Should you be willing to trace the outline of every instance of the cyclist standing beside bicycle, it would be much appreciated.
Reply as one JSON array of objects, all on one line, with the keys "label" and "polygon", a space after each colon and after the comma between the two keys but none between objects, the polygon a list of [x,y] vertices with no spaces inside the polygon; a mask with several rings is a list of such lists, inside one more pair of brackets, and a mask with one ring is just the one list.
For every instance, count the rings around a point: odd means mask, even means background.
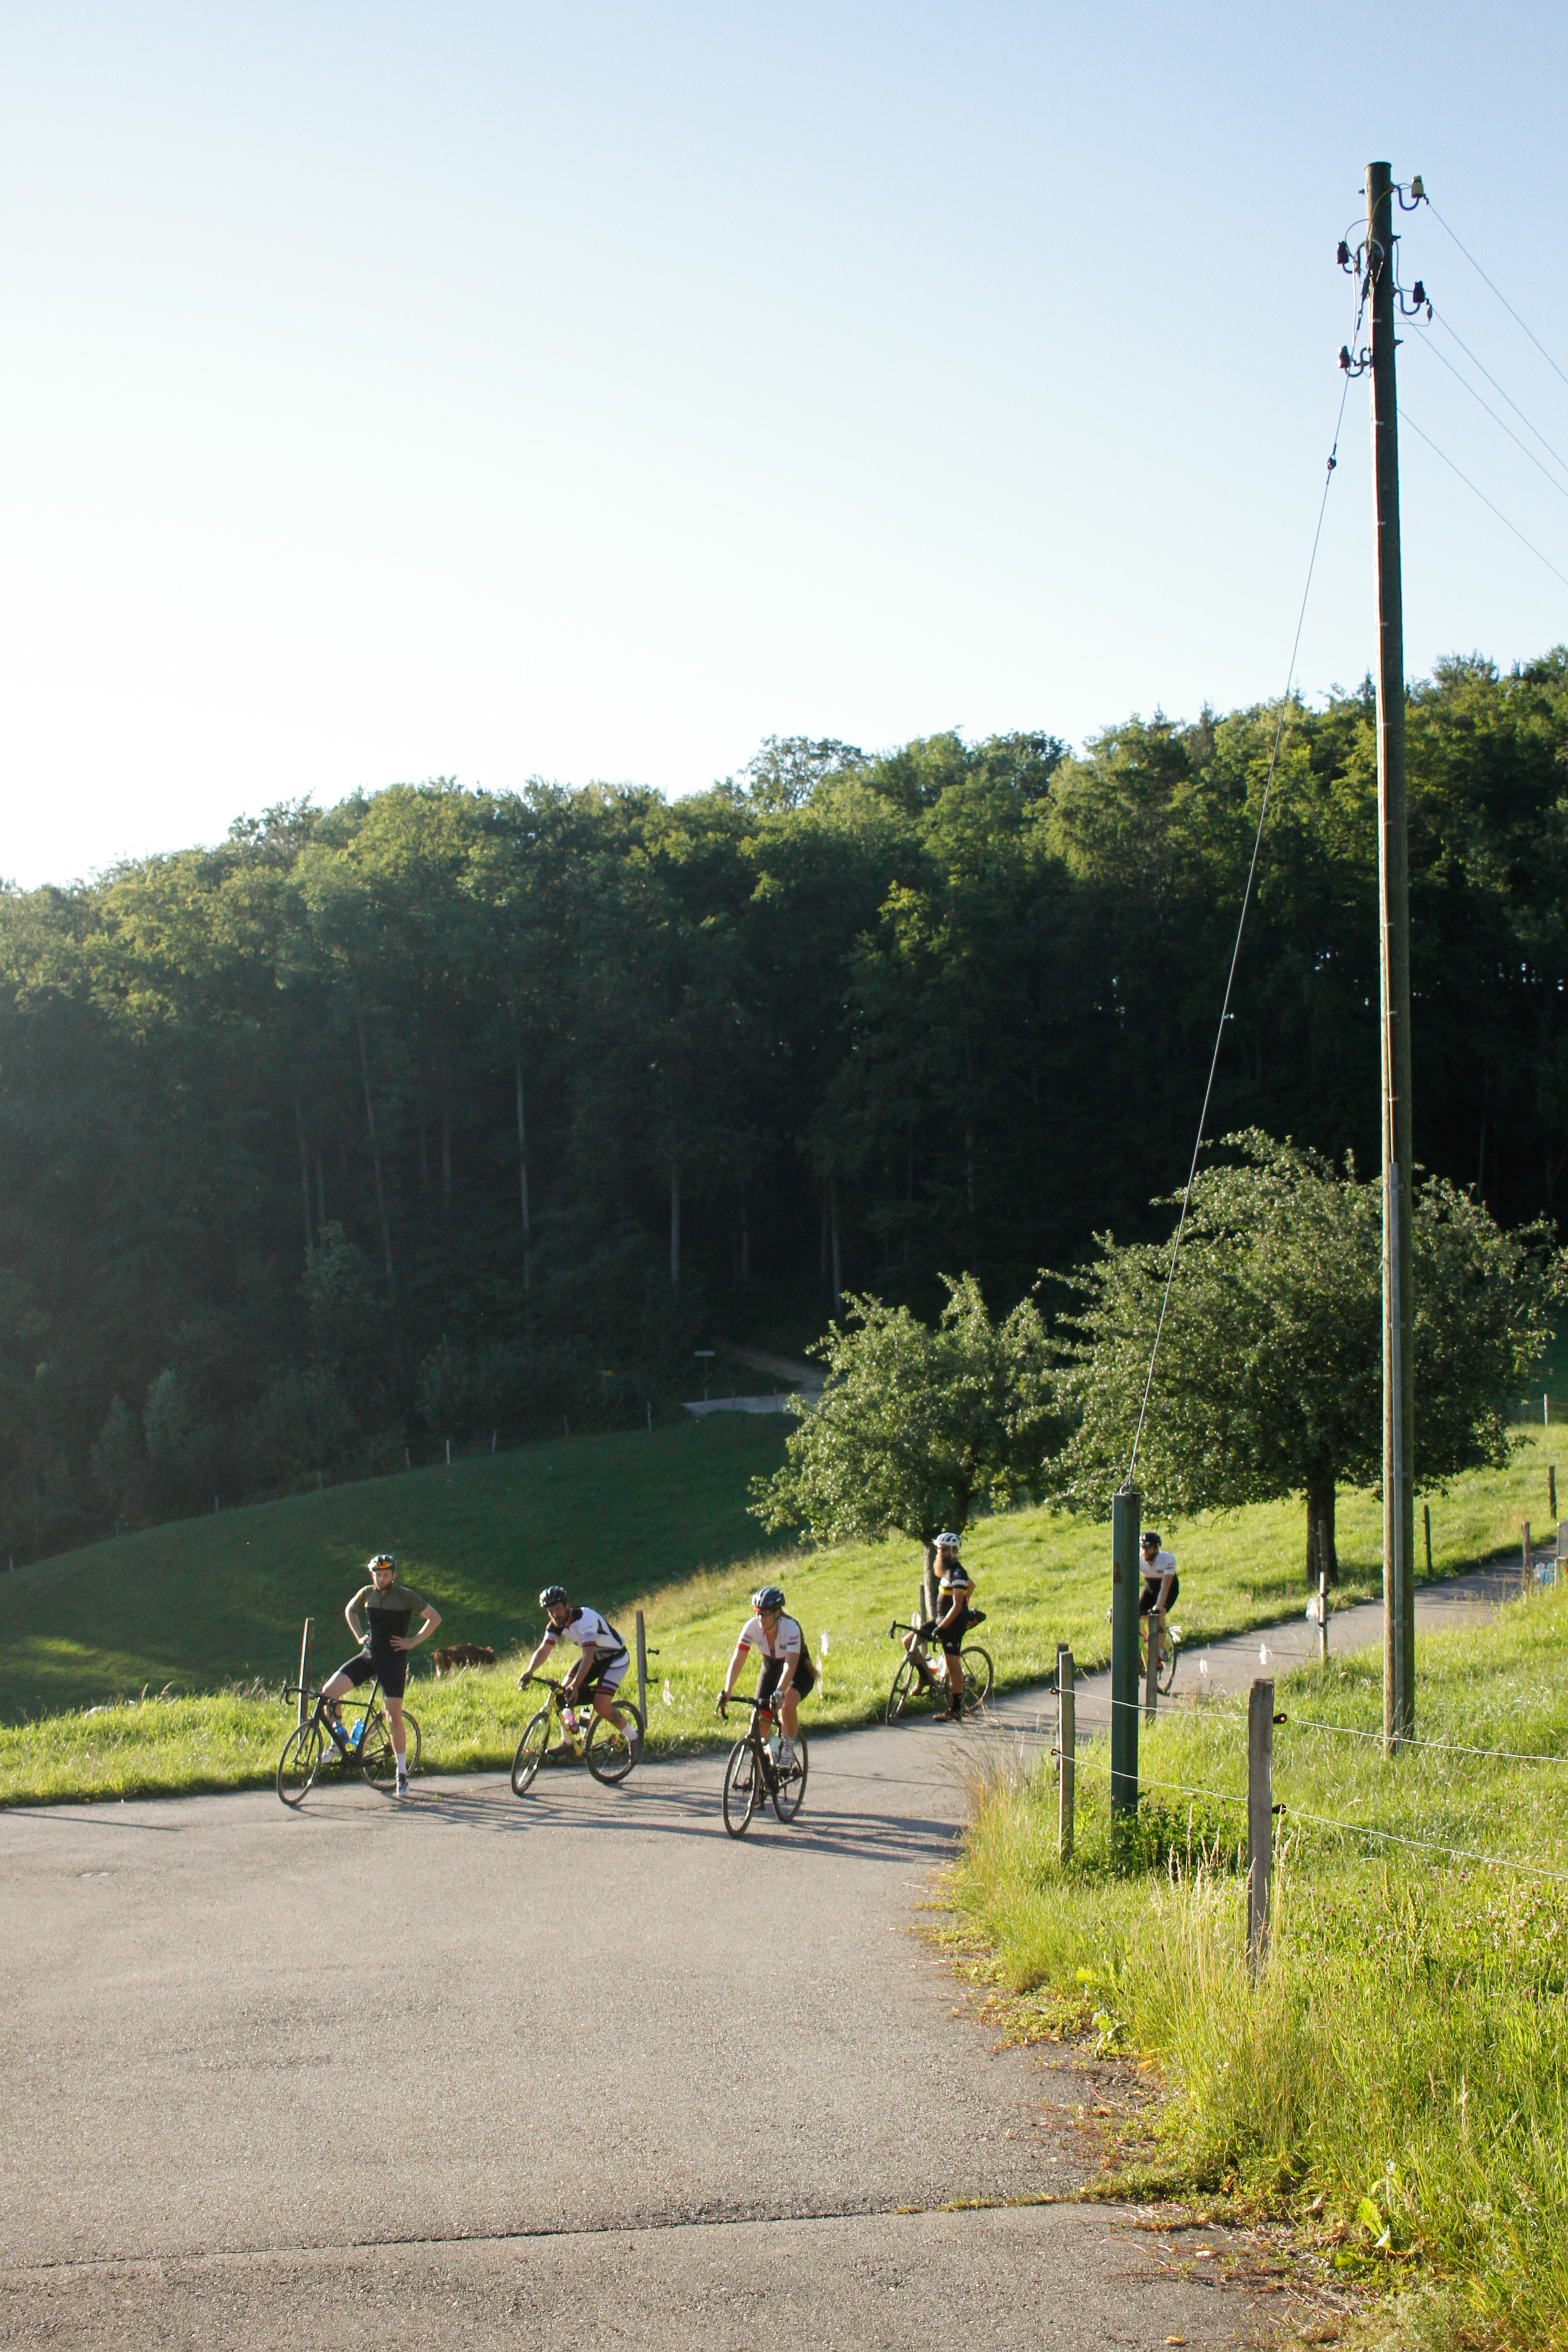
[{"label": "cyclist standing beside bicycle", "polygon": [[582,1656],[566,1678],[563,1696],[570,1723],[570,1703],[584,1696],[591,1699],[596,1712],[626,1732],[632,1762],[640,1759],[642,1737],[634,1722],[630,1727],[615,1703],[616,1693],[629,1668],[630,1657],[622,1637],[600,1612],[572,1603],[564,1586],[552,1583],[538,1595],[548,1621],[545,1633],[525,1668],[522,1682],[528,1680],[560,1641],[579,1646]]},{"label": "cyclist standing beside bicycle", "polygon": [[918,1639],[936,1637],[943,1650],[948,1696],[947,1715],[937,1720],[959,1721],[963,1714],[963,1667],[960,1654],[965,1633],[982,1619],[972,1609],[975,1583],[959,1558],[959,1535],[948,1530],[936,1538],[938,1575],[936,1615],[930,1625],[906,1637],[904,1646],[920,1670],[929,1689],[938,1687],[939,1678],[916,1653]]},{"label": "cyclist standing beside bicycle", "polygon": [[785,1596],[781,1589],[768,1585],[752,1595],[752,1614],[741,1630],[716,1705],[722,1716],[749,1650],[759,1650],[763,1661],[756,1695],[759,1705],[774,1708],[780,1719],[782,1735],[779,1768],[786,1771],[794,1764],[799,1704],[815,1686],[816,1676],[800,1622],[785,1614]]},{"label": "cyclist standing beside bicycle", "polygon": [[[386,1702],[396,1769],[396,1794],[408,1794],[406,1744],[402,1702],[406,1685],[408,1652],[428,1638],[442,1622],[440,1613],[421,1593],[397,1580],[395,1558],[381,1552],[369,1562],[370,1581],[357,1591],[344,1608],[345,1621],[361,1649],[322,1686],[326,1727],[340,1748],[347,1752],[349,1745],[336,1701],[373,1675],[380,1681]],[[411,1637],[407,1631],[416,1611],[423,1612],[420,1631]],[[362,1628],[356,1615],[362,1608],[366,1622]]]},{"label": "cyclist standing beside bicycle", "polygon": [[[1179,1578],[1174,1555],[1162,1548],[1159,1533],[1146,1529],[1141,1538],[1142,1587],[1139,1606],[1140,1621],[1157,1608],[1163,1620],[1179,1592]],[[1147,1672],[1146,1650],[1140,1644],[1140,1673]]]}]

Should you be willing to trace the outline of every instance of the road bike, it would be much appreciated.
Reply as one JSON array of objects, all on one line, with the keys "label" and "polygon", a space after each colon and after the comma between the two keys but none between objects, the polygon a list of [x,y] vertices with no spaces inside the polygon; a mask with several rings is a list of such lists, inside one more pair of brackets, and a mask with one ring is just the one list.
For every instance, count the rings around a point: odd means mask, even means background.
[{"label": "road bike", "polygon": [[[1173,1688],[1184,1633],[1179,1625],[1164,1625],[1156,1683],[1157,1691],[1164,1696]],[[1105,1622],[1113,1622],[1113,1607],[1105,1611]],[[1141,1665],[1139,1676],[1140,1684],[1145,1679],[1146,1669]],[[1155,1612],[1149,1612],[1148,1622],[1153,1622]],[[1146,1647],[1142,1655],[1146,1660]],[[1140,1640],[1147,1638],[1141,1634]]]},{"label": "road bike", "polygon": [[[727,1761],[722,1790],[723,1816],[727,1833],[735,1838],[744,1834],[754,1814],[770,1799],[779,1822],[787,1824],[797,1817],[805,1793],[809,1767],[809,1748],[804,1729],[798,1728],[793,1743],[794,1756],[789,1766],[780,1766],[763,1726],[774,1726],[774,1710],[753,1697],[732,1692],[728,1698],[752,1709],[751,1728],[736,1743]],[[719,1711],[722,1715],[727,1701],[720,1700]]]},{"label": "road bike", "polygon": [[[888,1725],[896,1722],[913,1698],[922,1693],[945,1705],[950,1702],[951,1691],[945,1674],[930,1666],[922,1644],[930,1639],[933,1628],[894,1622],[889,1628],[890,1640],[906,1633],[917,1636],[914,1649],[904,1657],[895,1674],[883,1714]],[[979,1706],[988,1698],[995,1676],[991,1656],[978,1644],[965,1644],[958,1653],[963,1676],[963,1699],[966,1710]]]},{"label": "road bike", "polygon": [[[324,1766],[348,1773],[358,1772],[382,1791],[395,1789],[397,1770],[390,1722],[382,1705],[382,1685],[378,1675],[366,1688],[347,1694],[337,1703],[344,1734],[341,1746],[328,1727],[330,1705],[319,1689],[289,1685],[283,1696],[303,1698],[310,1710],[284,1742],[275,1782],[280,1801],[292,1808],[300,1805]],[[422,1739],[418,1721],[405,1706],[402,1713],[409,1774],[419,1768]]]},{"label": "road bike", "polygon": [[[579,1706],[592,1709],[591,1690],[569,1697],[563,1683],[543,1675],[521,1675],[519,1690],[532,1681],[543,1686],[550,1696],[524,1728],[511,1768],[511,1787],[516,1796],[525,1795],[548,1754],[553,1761],[581,1760],[600,1782],[613,1786],[623,1782],[638,1759],[645,1727],[641,1710],[618,1689],[613,1694],[613,1706],[628,1719],[622,1727],[593,1710],[586,1730],[567,1710]],[[551,1736],[559,1722],[560,1738],[551,1751]],[[635,1726],[636,1748],[630,1736]]]}]

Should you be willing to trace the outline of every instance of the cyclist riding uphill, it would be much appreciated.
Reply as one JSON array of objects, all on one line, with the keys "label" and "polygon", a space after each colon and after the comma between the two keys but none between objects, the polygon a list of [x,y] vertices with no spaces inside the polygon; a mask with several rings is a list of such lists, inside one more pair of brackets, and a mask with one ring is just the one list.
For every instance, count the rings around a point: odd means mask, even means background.
[{"label": "cyclist riding uphill", "polygon": [[961,1720],[963,1708],[963,1671],[960,1654],[964,1634],[972,1623],[981,1622],[978,1613],[972,1614],[974,1582],[959,1559],[959,1536],[947,1530],[936,1538],[938,1580],[936,1617],[917,1633],[912,1632],[904,1638],[904,1649],[914,1660],[928,1690],[939,1688],[939,1678],[918,1653],[918,1643],[936,1637],[944,1651],[948,1699],[947,1720]]},{"label": "cyclist riding uphill", "polygon": [[[1160,1536],[1155,1530],[1143,1532],[1141,1542],[1142,1585],[1139,1606],[1140,1620],[1157,1608],[1164,1617],[1179,1594],[1179,1578],[1174,1555],[1162,1548]],[[1141,1645],[1140,1672],[1146,1672],[1146,1655]]]},{"label": "cyclist riding uphill", "polygon": [[[429,1637],[443,1621],[437,1609],[411,1587],[397,1580],[395,1558],[389,1553],[379,1553],[369,1561],[370,1580],[348,1601],[343,1614],[360,1650],[323,1685],[322,1696],[328,1702],[327,1727],[340,1748],[349,1748],[336,1700],[373,1675],[380,1680],[386,1701],[396,1768],[396,1793],[408,1794],[408,1778],[402,1701],[407,1676],[407,1653]],[[407,1630],[416,1611],[423,1612],[419,1632],[411,1637]],[[362,1628],[358,1614],[362,1609],[366,1622]]]},{"label": "cyclist riding uphill", "polygon": [[561,1641],[579,1646],[582,1655],[565,1679],[563,1713],[570,1727],[576,1728],[570,1701],[591,1697],[597,1713],[625,1731],[633,1762],[641,1757],[642,1740],[634,1721],[631,1726],[614,1703],[615,1695],[629,1668],[629,1654],[620,1633],[599,1612],[572,1603],[564,1586],[558,1583],[545,1588],[538,1598],[547,1613],[547,1627],[518,1683],[521,1688]]},{"label": "cyclist riding uphill", "polygon": [[760,1705],[773,1707],[781,1719],[782,1741],[778,1763],[785,1770],[794,1763],[794,1742],[798,1728],[798,1703],[814,1688],[816,1675],[799,1622],[785,1613],[785,1595],[779,1588],[768,1585],[752,1595],[752,1614],[741,1630],[716,1705],[716,1711],[723,1716],[748,1650],[757,1649],[762,1654],[762,1664],[756,1696]]}]

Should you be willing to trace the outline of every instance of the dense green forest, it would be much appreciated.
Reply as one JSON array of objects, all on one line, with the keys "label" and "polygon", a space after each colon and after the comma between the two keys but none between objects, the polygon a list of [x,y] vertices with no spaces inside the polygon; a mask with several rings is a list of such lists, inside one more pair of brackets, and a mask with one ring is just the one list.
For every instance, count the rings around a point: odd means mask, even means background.
[{"label": "dense green forest", "polygon": [[[78,887],[0,892],[0,1553],[25,1559],[110,1528],[457,1446],[630,1421],[688,1388],[692,1349],[716,1336],[800,1339],[850,1286],[933,1306],[939,1271],[972,1270],[999,1307],[1108,1227],[1123,1237],[1165,1229],[1148,1204],[1183,1180],[1278,710],[1261,708],[1186,723],[1132,719],[1070,757],[1049,734],[926,739],[875,758],[834,742],[770,741],[741,778],[674,802],[632,787],[472,793],[444,780],[240,820],[221,846],[131,863]],[[1479,658],[1448,662],[1409,700],[1417,1155],[1511,1221],[1555,1210],[1568,1148],[1568,650],[1502,675]],[[1253,1126],[1376,1163],[1375,761],[1367,690],[1291,709],[1209,1132]]]}]

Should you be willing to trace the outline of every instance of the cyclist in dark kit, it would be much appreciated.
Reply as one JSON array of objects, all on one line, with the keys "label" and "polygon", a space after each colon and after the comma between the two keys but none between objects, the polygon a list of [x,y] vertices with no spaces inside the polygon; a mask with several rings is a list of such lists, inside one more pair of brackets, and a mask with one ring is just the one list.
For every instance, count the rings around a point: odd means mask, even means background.
[{"label": "cyclist in dark kit", "polygon": [[[386,1702],[396,1768],[396,1794],[408,1794],[406,1744],[402,1702],[407,1677],[407,1653],[429,1637],[441,1622],[440,1612],[422,1594],[397,1580],[395,1558],[381,1552],[369,1562],[370,1581],[357,1591],[345,1607],[345,1619],[361,1649],[323,1685],[322,1696],[328,1703],[327,1727],[341,1750],[349,1747],[336,1701],[373,1675],[380,1679]],[[407,1630],[416,1612],[423,1612],[419,1633],[411,1636]],[[358,1622],[361,1610],[367,1622]]]}]

